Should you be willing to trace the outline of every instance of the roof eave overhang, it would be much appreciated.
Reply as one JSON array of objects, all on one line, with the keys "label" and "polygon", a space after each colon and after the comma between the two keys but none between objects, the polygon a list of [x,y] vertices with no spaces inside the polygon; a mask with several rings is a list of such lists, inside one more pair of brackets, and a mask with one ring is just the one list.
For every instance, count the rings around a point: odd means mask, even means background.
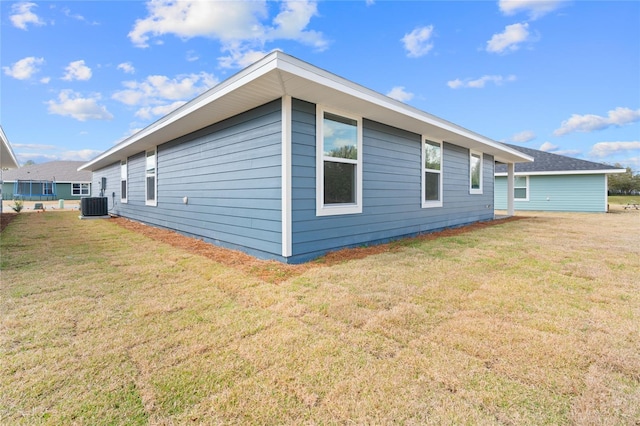
[{"label": "roof eave overhang", "polygon": [[78,170],[97,170],[133,155],[195,131],[286,95],[309,102],[322,105],[416,133],[435,140],[443,141],[492,155],[496,161],[511,163],[534,161],[532,157],[485,137],[383,95],[280,52],[273,52],[262,59],[110,149],[82,166]]},{"label": "roof eave overhang", "polygon": [[5,169],[12,169],[19,168],[19,163],[15,154],[2,127],[0,125],[0,140],[1,138],[0,147],[0,168]]},{"label": "roof eave overhang", "polygon": [[[514,173],[515,176],[534,176],[567,175],[582,175],[605,174],[611,174],[624,173],[627,171],[624,169],[603,169],[599,170],[570,170],[548,171],[523,171]],[[507,176],[507,172],[501,172],[494,174],[498,177],[503,176]]]}]

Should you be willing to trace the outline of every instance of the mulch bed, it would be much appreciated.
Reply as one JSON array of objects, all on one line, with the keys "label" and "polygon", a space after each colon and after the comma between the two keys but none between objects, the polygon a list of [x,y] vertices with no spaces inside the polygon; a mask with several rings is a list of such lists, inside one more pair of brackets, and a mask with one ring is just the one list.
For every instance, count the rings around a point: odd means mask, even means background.
[{"label": "mulch bed", "polygon": [[[222,248],[195,238],[187,237],[173,231],[152,227],[120,217],[112,219],[119,226],[144,235],[154,240],[162,242],[211,259],[217,262],[237,269],[271,283],[278,283],[299,275],[314,267],[329,266],[355,259],[361,259],[373,255],[388,252],[394,252],[402,249],[402,245],[395,242],[363,247],[343,249],[329,253],[313,261],[298,265],[290,265],[275,261],[269,261],[261,260],[239,251]],[[465,226],[422,235],[416,237],[408,238],[402,241],[421,241],[453,236],[524,218],[523,216],[514,216],[503,219],[476,223]]]},{"label": "mulch bed", "polygon": [[[208,258],[220,263],[237,269],[271,283],[278,283],[299,275],[312,268],[340,264],[350,260],[360,259],[373,255],[388,252],[395,252],[402,249],[402,244],[395,242],[362,247],[343,249],[329,253],[313,261],[298,265],[290,265],[275,261],[265,261],[236,250],[232,250],[216,246],[195,238],[184,236],[176,232],[145,225],[141,223],[120,217],[110,219],[115,223],[124,228],[144,235],[154,240],[159,241]],[[454,236],[508,222],[525,218],[523,215],[486,222],[480,222],[465,226],[422,235],[401,240],[405,242],[431,240],[443,237]],[[18,213],[1,213],[1,231],[16,217]]]}]

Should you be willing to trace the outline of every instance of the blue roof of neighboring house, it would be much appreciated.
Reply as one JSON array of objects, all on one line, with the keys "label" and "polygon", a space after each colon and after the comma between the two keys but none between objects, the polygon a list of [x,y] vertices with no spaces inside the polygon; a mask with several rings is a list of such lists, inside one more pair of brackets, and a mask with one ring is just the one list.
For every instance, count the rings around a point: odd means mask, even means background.
[{"label": "blue roof of neighboring house", "polygon": [[[617,173],[625,171],[618,167],[600,163],[588,161],[534,149],[510,144],[504,144],[534,158],[533,162],[515,164],[515,173],[522,174],[531,173],[548,174],[552,172],[560,172],[557,174],[570,173],[586,173],[590,172],[611,173]],[[507,174],[507,165],[498,163],[495,167],[495,174]]]}]

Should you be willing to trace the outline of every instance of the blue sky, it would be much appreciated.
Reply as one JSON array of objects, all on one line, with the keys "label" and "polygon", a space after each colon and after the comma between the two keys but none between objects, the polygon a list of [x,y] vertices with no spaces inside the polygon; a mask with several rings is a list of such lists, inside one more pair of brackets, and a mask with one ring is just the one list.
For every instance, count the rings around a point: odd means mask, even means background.
[{"label": "blue sky", "polygon": [[493,139],[598,162],[619,163],[640,172],[640,1],[409,1],[288,1],[152,1],[1,2],[0,122],[20,161],[88,160],[277,48],[312,64]]}]

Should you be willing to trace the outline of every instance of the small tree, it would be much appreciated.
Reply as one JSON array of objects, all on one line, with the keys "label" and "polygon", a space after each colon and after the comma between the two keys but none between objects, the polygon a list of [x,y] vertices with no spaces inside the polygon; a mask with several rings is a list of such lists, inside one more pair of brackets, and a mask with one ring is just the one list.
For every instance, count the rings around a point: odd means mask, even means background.
[{"label": "small tree", "polygon": [[10,205],[10,206],[15,212],[20,213],[24,206],[24,204],[22,200],[15,200],[13,205]]}]

